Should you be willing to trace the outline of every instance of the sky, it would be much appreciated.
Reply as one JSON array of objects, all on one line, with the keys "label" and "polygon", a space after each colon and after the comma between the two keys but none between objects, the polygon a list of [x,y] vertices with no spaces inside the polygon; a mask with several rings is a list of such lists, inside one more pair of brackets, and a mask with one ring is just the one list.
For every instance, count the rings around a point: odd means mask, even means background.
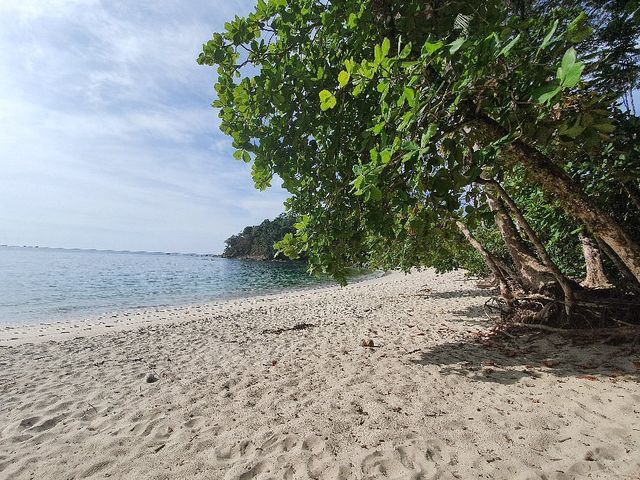
[{"label": "sky", "polygon": [[215,69],[195,63],[202,46],[228,20],[251,11],[253,0],[0,0],[0,244],[175,252],[220,253],[224,247],[224,239],[247,226],[282,213],[286,192],[277,185],[262,193],[253,188],[249,166],[232,158],[231,140],[219,131],[217,113],[210,105],[214,98]]}]

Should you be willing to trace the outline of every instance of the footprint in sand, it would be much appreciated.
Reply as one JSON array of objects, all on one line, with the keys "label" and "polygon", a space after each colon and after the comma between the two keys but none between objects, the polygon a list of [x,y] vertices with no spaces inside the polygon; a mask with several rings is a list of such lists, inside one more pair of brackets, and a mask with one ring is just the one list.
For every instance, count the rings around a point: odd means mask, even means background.
[{"label": "footprint in sand", "polygon": [[65,413],[56,417],[50,418],[39,424],[33,427],[32,426],[32,430],[39,432],[45,431],[50,429],[66,418],[69,415]]},{"label": "footprint in sand", "polygon": [[360,464],[364,479],[371,480],[379,478],[390,478],[424,480],[438,477],[438,464],[442,465],[448,462],[443,457],[438,443],[426,444],[422,442],[409,441],[402,444],[398,444],[391,448],[379,449],[367,455]]},{"label": "footprint in sand", "polygon": [[30,428],[37,423],[40,419],[40,417],[36,416],[32,417],[30,417],[22,420],[18,426],[22,429],[26,429]]}]

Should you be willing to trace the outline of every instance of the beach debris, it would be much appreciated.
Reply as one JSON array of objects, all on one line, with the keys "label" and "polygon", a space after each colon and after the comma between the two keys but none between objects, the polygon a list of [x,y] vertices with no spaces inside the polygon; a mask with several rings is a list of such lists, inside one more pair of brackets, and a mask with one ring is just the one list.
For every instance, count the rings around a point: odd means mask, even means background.
[{"label": "beach debris", "polygon": [[306,323],[299,323],[290,328],[270,329],[265,330],[261,333],[266,334],[279,334],[290,331],[302,330],[314,327],[317,325]]},{"label": "beach debris", "polygon": [[375,345],[373,340],[369,338],[370,339],[363,339],[361,342],[361,346],[371,348],[375,346]]},{"label": "beach debris", "polygon": [[552,368],[558,365],[559,365],[560,362],[558,360],[552,359],[546,359],[541,362],[545,367]]},{"label": "beach debris", "polygon": [[159,380],[159,378],[157,374],[154,372],[152,371],[148,373],[147,374],[145,378],[146,383],[153,383]]}]

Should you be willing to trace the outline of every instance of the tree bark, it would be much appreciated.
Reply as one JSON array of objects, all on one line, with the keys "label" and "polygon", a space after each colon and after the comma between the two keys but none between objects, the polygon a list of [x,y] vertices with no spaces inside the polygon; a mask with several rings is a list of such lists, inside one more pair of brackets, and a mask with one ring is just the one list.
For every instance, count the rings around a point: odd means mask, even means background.
[{"label": "tree bark", "polygon": [[493,256],[486,248],[475,239],[470,231],[465,224],[460,221],[456,221],[456,224],[469,243],[474,247],[483,258],[485,262],[491,271],[495,279],[498,281],[501,295],[504,297],[508,304],[511,304],[514,297],[508,282]]},{"label": "tree bark", "polygon": [[523,288],[527,291],[539,293],[551,284],[555,283],[555,279],[551,271],[538,260],[528,246],[522,239],[517,229],[508,213],[502,200],[496,193],[491,192],[492,189],[486,189],[487,201],[490,208],[495,215],[495,221],[511,257],[513,261]]},{"label": "tree bark", "polygon": [[595,235],[595,240],[600,248],[600,250],[606,254],[612,261],[616,265],[623,277],[627,280],[628,284],[627,285],[628,289],[636,293],[636,294],[640,294],[640,282],[638,282],[626,266],[607,244],[603,242]]},{"label": "tree bark", "polygon": [[[543,153],[521,140],[517,138],[506,147],[508,155],[507,161],[514,163],[519,162],[525,167],[529,175],[533,178],[547,191],[555,195],[567,212],[586,225],[591,232],[598,237],[612,249],[625,264],[634,277],[640,282],[640,248],[613,218],[606,212],[594,204],[574,180],[559,166]],[[475,118],[479,121],[491,138],[496,140],[504,137],[511,133],[490,117],[482,113],[475,113]]]},{"label": "tree bark", "polygon": [[584,287],[591,288],[609,288],[612,286],[605,273],[600,249],[596,241],[589,236],[584,232],[580,232],[579,237],[582,245],[583,253],[585,259],[586,271],[586,276],[582,284]]},{"label": "tree bark", "polygon": [[502,199],[509,208],[517,223],[534,247],[543,264],[553,275],[563,290],[565,303],[565,311],[567,318],[571,317],[572,312],[575,302],[575,290],[578,286],[576,283],[566,277],[560,270],[550,257],[541,241],[533,229],[525,218],[516,204],[500,184],[500,183],[494,180],[487,180],[488,183],[494,187]]}]

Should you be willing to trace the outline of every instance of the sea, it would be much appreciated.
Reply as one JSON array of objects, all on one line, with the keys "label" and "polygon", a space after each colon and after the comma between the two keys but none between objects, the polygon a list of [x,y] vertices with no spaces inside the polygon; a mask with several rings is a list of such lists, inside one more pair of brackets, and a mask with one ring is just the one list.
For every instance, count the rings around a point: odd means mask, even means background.
[{"label": "sea", "polygon": [[190,305],[333,284],[330,279],[308,275],[304,264],[289,262],[265,262],[222,258],[208,255],[140,252],[125,252],[73,249],[0,246],[0,324],[20,324],[67,320],[78,320],[98,315],[142,308]]}]

